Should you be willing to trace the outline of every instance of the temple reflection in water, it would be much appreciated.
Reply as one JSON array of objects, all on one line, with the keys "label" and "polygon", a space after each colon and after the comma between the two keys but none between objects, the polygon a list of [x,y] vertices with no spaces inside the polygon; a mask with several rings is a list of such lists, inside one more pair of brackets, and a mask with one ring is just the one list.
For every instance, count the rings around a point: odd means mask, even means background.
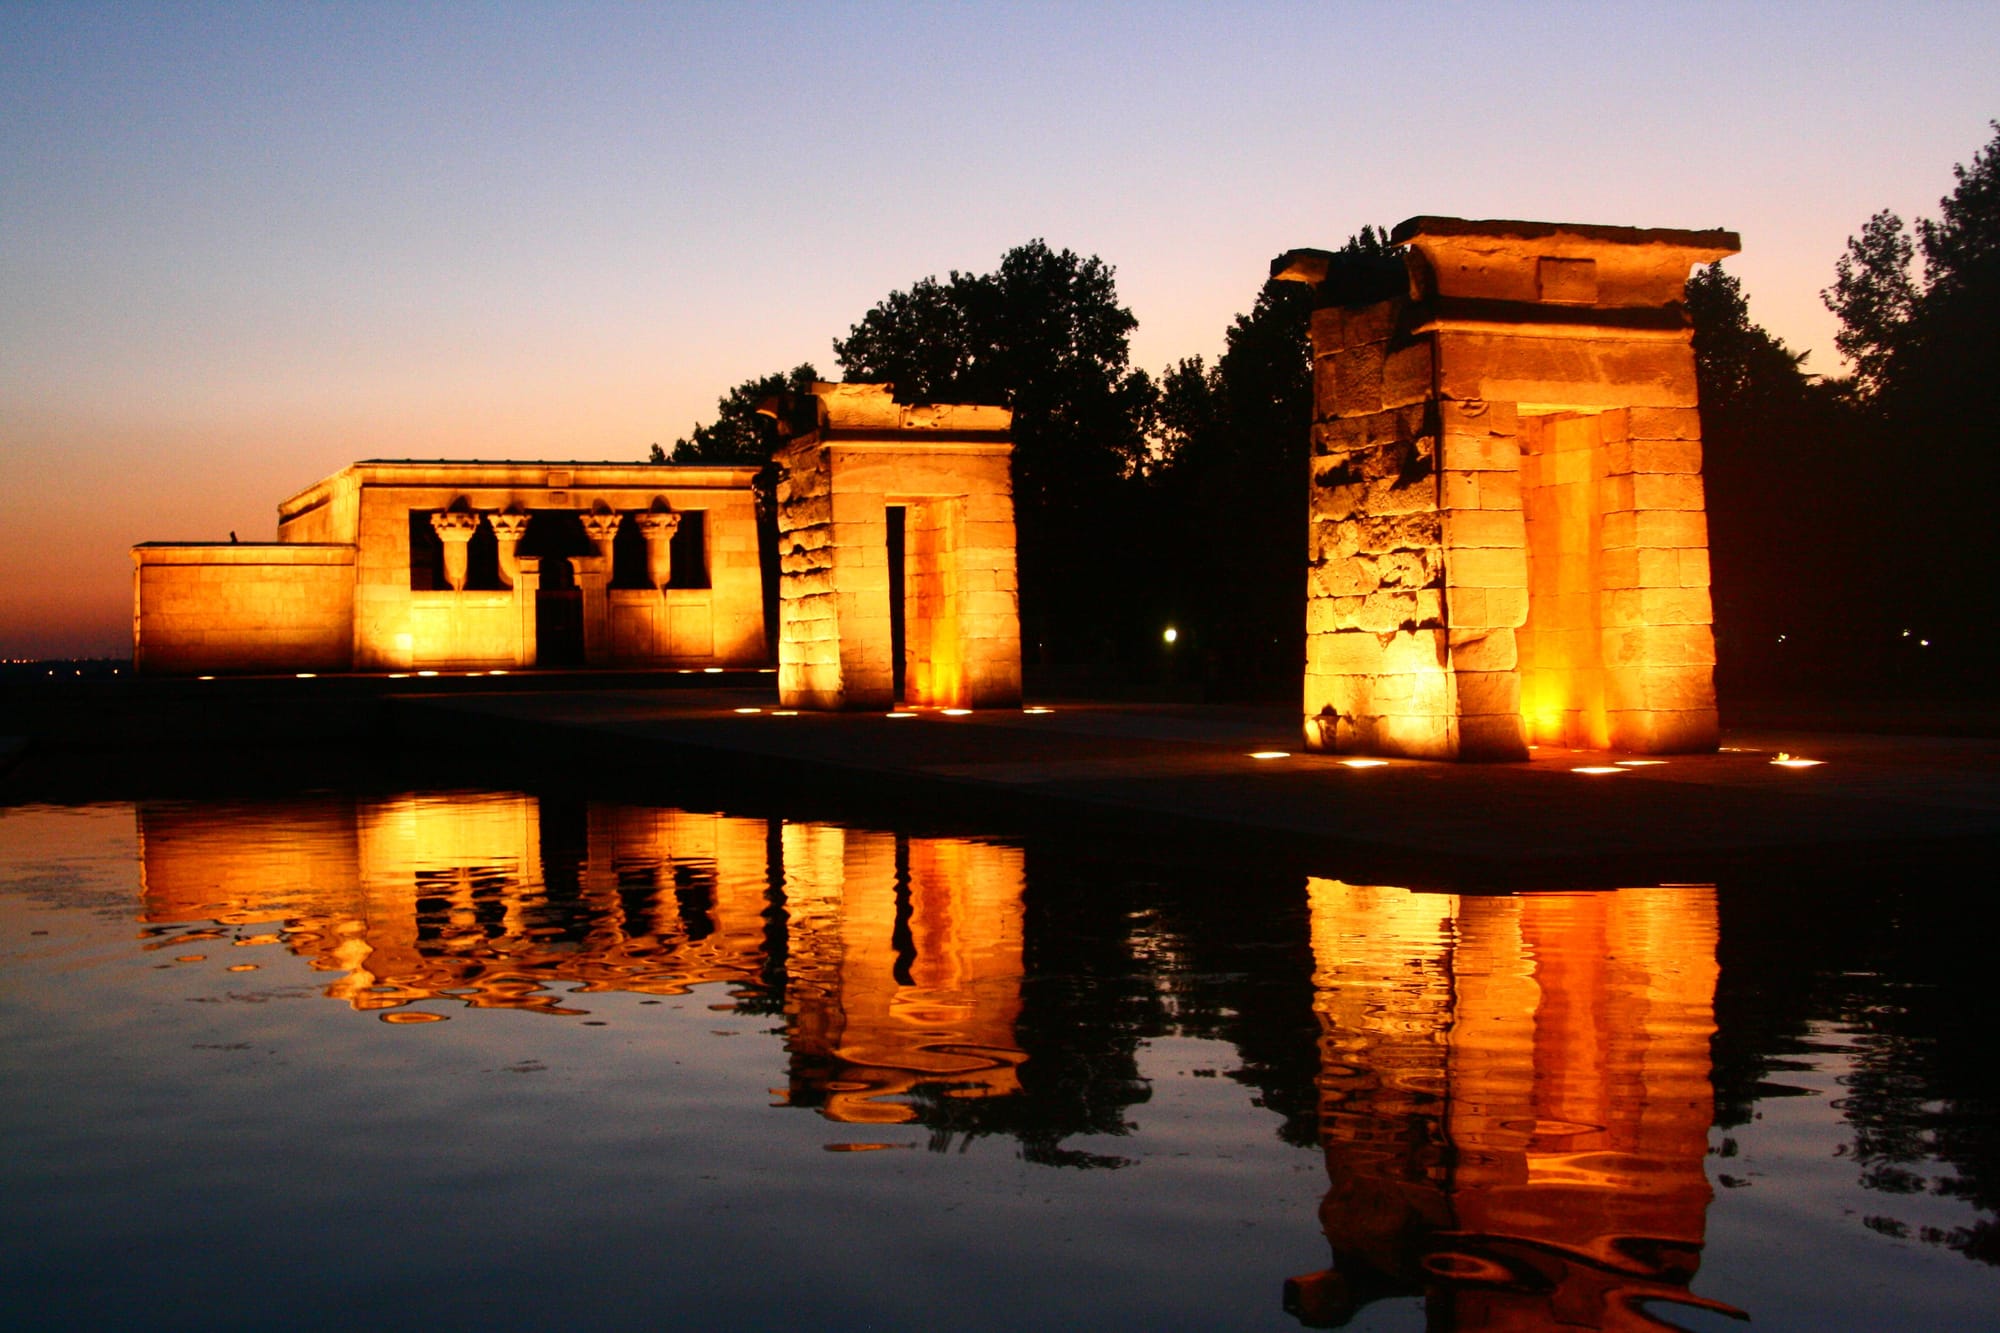
[{"label": "temple reflection in water", "polygon": [[791,1099],[843,1122],[896,1123],[916,1118],[909,1099],[921,1089],[960,1099],[1018,1091],[1023,868],[1019,849],[980,842],[595,802],[549,802],[512,792],[245,804],[225,814],[164,804],[139,810],[145,919],[151,923],[282,924],[285,945],[335,977],[326,994],[397,1020],[417,1001],[447,999],[475,1007],[578,1012],[566,999],[596,990],[679,995],[707,982],[727,985],[740,1003],[783,1003],[792,1058]]},{"label": "temple reflection in water", "polygon": [[[701,985],[725,987],[733,1007],[784,1016],[786,1101],[847,1124],[925,1124],[937,1148],[959,1135],[1009,1134],[1032,1163],[1117,1167],[1127,1160],[1062,1147],[1069,1136],[1129,1134],[1128,1110],[1149,1096],[1136,1054],[1145,1041],[1212,1015],[1244,1054],[1244,1078],[1293,1130],[1315,1124],[1330,1183],[1319,1212],[1332,1266],[1286,1283],[1285,1303],[1307,1325],[1337,1326],[1380,1297],[1422,1295],[1434,1329],[1655,1328],[1647,1304],[1707,1304],[1688,1292],[1704,1239],[1717,924],[1715,892],[1703,886],[1473,898],[1309,879],[1310,957],[1264,943],[1300,932],[1296,882],[1242,880],[1221,904],[1211,883],[1135,912],[1133,902],[1051,883],[1030,899],[1023,850],[1002,843],[511,793],[458,793],[139,808],[145,919],[154,925],[219,922],[242,943],[280,941],[331,977],[325,993],[394,1022],[437,1015],[435,1002],[573,1014],[589,991],[682,995]],[[1065,984],[1023,989],[1026,958]],[[1203,959],[1164,975],[1154,963],[1179,951]]]},{"label": "temple reflection in water", "polygon": [[1664,1328],[1645,1311],[1650,1303],[1712,1306],[1686,1290],[1699,1261],[1710,1189],[1703,1166],[1713,1105],[1710,1077],[1717,928],[1714,890],[1689,887],[1465,898],[1310,880],[1316,1011],[1320,1021],[1319,1127],[1330,1185],[1320,1211],[1334,1266],[1287,1283],[1286,1304],[1309,1326],[1336,1326],[1381,1296],[1424,1294],[1430,1327],[1451,1329]]}]

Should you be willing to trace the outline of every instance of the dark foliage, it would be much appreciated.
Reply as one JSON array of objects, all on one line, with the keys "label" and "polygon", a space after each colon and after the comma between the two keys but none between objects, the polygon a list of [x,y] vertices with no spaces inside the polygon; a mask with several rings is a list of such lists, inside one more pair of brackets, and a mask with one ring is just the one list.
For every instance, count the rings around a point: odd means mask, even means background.
[{"label": "dark foliage", "polygon": [[1873,464],[1861,482],[1869,493],[1867,541],[1880,564],[1896,569],[1879,612],[1894,646],[1887,658],[1895,685],[1977,688],[2000,662],[1993,570],[2000,553],[1991,507],[2000,473],[2000,268],[2000,122],[1991,141],[1966,165],[1953,168],[1957,187],[1940,201],[1940,217],[1918,221],[1913,241],[1893,212],[1878,213],[1849,244],[1824,299],[1843,325],[1837,342],[1857,368],[1848,390]]},{"label": "dark foliage", "polygon": [[1113,593],[1136,582],[1132,566],[1143,535],[1138,482],[1145,459],[1145,428],[1155,393],[1149,379],[1129,366],[1128,338],[1137,321],[1118,301],[1111,266],[1037,240],[1009,251],[993,273],[924,279],[875,306],[833,348],[847,380],[891,383],[903,402],[954,401],[1005,405],[1014,411],[1014,487],[1017,516],[1024,652],[1030,661],[1084,661],[1114,657],[1137,630],[1130,602]]}]

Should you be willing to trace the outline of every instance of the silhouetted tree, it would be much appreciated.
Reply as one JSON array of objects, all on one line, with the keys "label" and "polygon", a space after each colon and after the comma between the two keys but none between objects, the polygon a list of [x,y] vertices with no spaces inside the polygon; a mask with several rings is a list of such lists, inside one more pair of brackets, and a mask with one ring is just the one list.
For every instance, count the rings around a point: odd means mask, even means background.
[{"label": "silhouetted tree", "polygon": [[1110,655],[1117,640],[1130,633],[1130,604],[1105,594],[1130,582],[1138,530],[1136,481],[1146,460],[1145,431],[1155,391],[1147,376],[1130,368],[1128,338],[1137,321],[1118,301],[1112,268],[1099,259],[1051,249],[1039,239],[1009,251],[991,274],[927,278],[882,300],[833,348],[849,380],[889,382],[904,402],[959,401],[1004,405],[1014,410],[1014,495],[1017,515],[1024,652],[1028,659],[1078,661]]},{"label": "silhouetted tree", "polygon": [[1304,655],[1304,585],[1307,551],[1307,506],[1313,397],[1309,322],[1315,305],[1377,302],[1405,289],[1405,266],[1382,230],[1366,226],[1329,259],[1328,279],[1318,286],[1269,280],[1248,313],[1237,317],[1226,335],[1225,350],[1212,368],[1196,357],[1178,362],[1160,380],[1156,420],[1162,512],[1177,537],[1170,548],[1179,555],[1171,616],[1189,631],[1186,646],[1199,654],[1212,693],[1278,694],[1295,690]]},{"label": "silhouetted tree", "polygon": [[1867,540],[1872,462],[1842,393],[1807,376],[1796,353],[1752,320],[1740,282],[1717,264],[1694,273],[1687,287],[1701,408],[1720,685],[1725,700],[1742,694],[1852,685],[1857,665],[1882,643],[1880,567]]},{"label": "silhouetted tree", "polygon": [[742,382],[718,400],[716,420],[693,426],[690,435],[676,440],[670,456],[655,443],[650,462],[684,464],[758,464],[761,468],[754,482],[767,650],[775,662],[777,636],[779,559],[776,523],[776,466],[772,456],[780,440],[777,422],[758,410],[769,401],[789,397],[795,401],[809,396],[819,372],[808,362],[788,372],[776,372]]},{"label": "silhouetted tree", "polygon": [[[819,372],[808,362],[786,373],[774,373],[744,381],[719,399],[715,421],[694,425],[689,436],[676,440],[669,459],[676,463],[768,463],[779,439],[775,420],[758,412],[765,402],[788,394],[808,396]],[[656,444],[654,462],[669,461]]]},{"label": "silhouetted tree", "polygon": [[1909,570],[1895,587],[1890,608],[1902,626],[1893,630],[1906,684],[1976,684],[1987,679],[2000,657],[1993,570],[2000,553],[1991,501],[2000,483],[2000,374],[2000,137],[2000,121],[1990,142],[1966,165],[1954,167],[1956,188],[1940,201],[1940,217],[1918,221],[1913,241],[1893,212],[1878,213],[1850,242],[1823,299],[1842,322],[1837,344],[1856,367],[1851,396],[1867,418],[1876,465],[1868,481],[1881,557]]}]

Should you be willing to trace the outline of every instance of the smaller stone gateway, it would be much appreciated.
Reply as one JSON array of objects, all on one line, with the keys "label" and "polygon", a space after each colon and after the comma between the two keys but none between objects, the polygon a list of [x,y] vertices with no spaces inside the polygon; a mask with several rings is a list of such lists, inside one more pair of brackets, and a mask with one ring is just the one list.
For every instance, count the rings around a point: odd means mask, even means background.
[{"label": "smaller stone gateway", "polygon": [[1417,216],[1393,230],[1408,272],[1405,293],[1342,291],[1342,259],[1323,251],[1292,251],[1273,261],[1272,276],[1320,285],[1323,301],[1310,322],[1315,374],[1304,710],[1309,749],[1447,759],[1523,760],[1531,743],[1649,753],[1712,750],[1717,743],[1713,636],[1692,327],[1684,302],[1690,268],[1738,251],[1735,233]]},{"label": "smaller stone gateway", "polygon": [[809,403],[810,425],[786,423],[784,410],[770,409],[792,436],[778,451],[777,521],[780,559],[778,680],[781,705],[818,709],[884,709],[902,701],[913,707],[1010,707],[1021,703],[1020,637],[1011,479],[1011,410],[993,406],[898,403],[884,384],[818,384]]}]

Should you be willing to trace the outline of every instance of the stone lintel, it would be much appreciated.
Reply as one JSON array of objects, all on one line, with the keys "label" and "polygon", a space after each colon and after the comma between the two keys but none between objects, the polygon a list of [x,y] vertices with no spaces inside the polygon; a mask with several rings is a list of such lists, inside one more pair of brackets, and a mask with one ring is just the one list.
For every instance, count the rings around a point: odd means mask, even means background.
[{"label": "stone lintel", "polygon": [[1688,341],[1693,324],[1683,308],[1676,306],[1598,307],[1472,297],[1438,297],[1424,306],[1424,313],[1409,333],[1473,333],[1533,337],[1633,341]]},{"label": "stone lintel", "polygon": [[868,435],[926,436],[936,433],[970,433],[976,436],[1003,436],[1011,430],[1012,411],[1002,406],[954,403],[918,404],[899,402],[890,383],[815,383],[812,392],[817,402],[817,423],[823,438],[830,432],[852,431]]},{"label": "stone lintel", "polygon": [[1505,220],[1477,220],[1422,216],[1400,223],[1391,234],[1391,243],[1407,247],[1414,285],[1426,297],[1467,297],[1591,307],[1662,307],[1681,303],[1691,265],[1712,262],[1741,249],[1737,234],[1719,229],[1705,231]]}]

